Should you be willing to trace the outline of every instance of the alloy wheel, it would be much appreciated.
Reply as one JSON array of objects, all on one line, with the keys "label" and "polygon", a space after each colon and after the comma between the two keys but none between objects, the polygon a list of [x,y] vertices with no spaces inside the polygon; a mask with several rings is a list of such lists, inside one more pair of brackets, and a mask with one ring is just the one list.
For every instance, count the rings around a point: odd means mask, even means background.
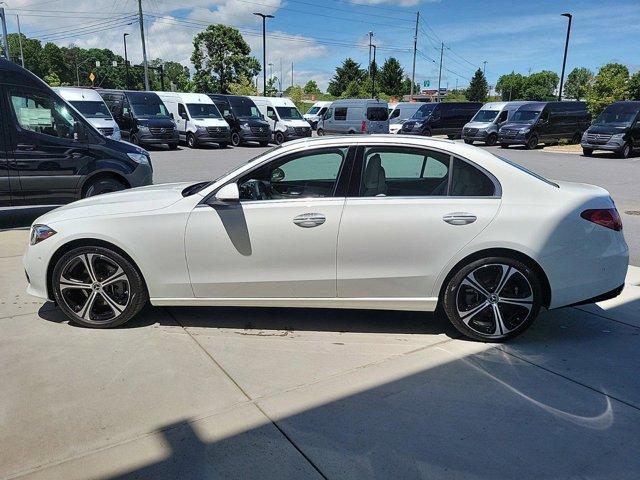
[{"label": "alloy wheel", "polygon": [[480,266],[473,270],[460,282],[455,299],[458,316],[467,327],[483,337],[488,338],[500,338],[512,332],[525,323],[531,315],[534,303],[534,291],[531,284],[523,272],[511,265],[493,263]]},{"label": "alloy wheel", "polygon": [[112,259],[102,254],[88,253],[83,253],[69,259],[62,269],[58,279],[59,283],[60,295],[66,306],[85,322],[95,324],[108,323],[112,322],[124,312],[131,300],[131,287],[129,278],[122,267]]}]

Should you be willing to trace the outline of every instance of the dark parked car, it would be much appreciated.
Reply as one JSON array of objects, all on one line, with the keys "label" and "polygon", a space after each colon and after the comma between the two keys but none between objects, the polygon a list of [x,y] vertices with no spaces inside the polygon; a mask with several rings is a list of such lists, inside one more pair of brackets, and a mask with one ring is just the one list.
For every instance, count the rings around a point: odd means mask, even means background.
[{"label": "dark parked car", "polygon": [[141,148],[105,137],[93,127],[72,107],[35,75],[13,63],[0,58],[0,207],[35,205],[61,205],[84,197],[152,183],[152,168],[148,153]]},{"label": "dark parked car", "polygon": [[167,145],[172,149],[176,149],[179,142],[179,134],[172,116],[162,101],[156,93],[145,91],[99,90],[100,94],[111,111],[114,118],[120,128],[122,137],[137,145]]},{"label": "dark parked car", "polygon": [[257,142],[262,146],[267,146],[271,140],[271,129],[268,122],[264,118],[255,104],[251,99],[245,96],[214,94],[209,94],[209,96],[214,102],[231,128],[231,142],[234,147],[249,142]]},{"label": "dark parked car", "polygon": [[427,136],[436,135],[446,135],[451,139],[460,137],[464,125],[469,122],[482,106],[482,103],[470,102],[441,102],[437,103],[426,103],[419,108],[410,119],[404,123],[399,133],[404,134],[423,135]]},{"label": "dark parked car", "polygon": [[615,152],[623,158],[631,157],[634,148],[640,148],[640,101],[619,101],[610,105],[604,110],[587,130],[582,137],[581,145],[585,156],[591,156],[594,150],[603,150]]},{"label": "dark parked car", "polygon": [[589,126],[591,121],[591,116],[587,109],[585,102],[571,101],[561,102],[534,102],[523,105],[515,112],[508,122],[500,128],[498,140],[502,148],[506,148],[510,145],[523,145],[528,149],[535,149],[539,143],[548,144],[555,144],[562,140],[568,141],[575,144],[579,143],[583,133]]}]

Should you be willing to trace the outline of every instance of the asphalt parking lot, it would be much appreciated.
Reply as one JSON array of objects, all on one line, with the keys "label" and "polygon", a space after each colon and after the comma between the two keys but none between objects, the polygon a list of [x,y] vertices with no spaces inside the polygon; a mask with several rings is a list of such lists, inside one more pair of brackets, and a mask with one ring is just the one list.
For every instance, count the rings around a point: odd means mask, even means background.
[{"label": "asphalt parking lot", "polygon": [[[524,335],[505,345],[475,343],[461,339],[444,319],[424,313],[295,309],[215,308],[148,308],[125,328],[103,331],[70,326],[55,306],[26,295],[21,258],[29,233],[25,230],[0,231],[0,387],[0,478],[80,479],[85,478],[199,479],[206,478],[300,478],[613,479],[636,479],[640,463],[640,268],[631,268],[621,297],[597,304],[545,312]],[[549,177],[600,184],[611,190],[620,210],[640,209],[636,184],[640,159],[586,158],[575,155],[513,150],[506,151],[511,158]],[[152,151],[157,182],[209,179],[261,152],[261,148],[183,150],[176,152]],[[629,239],[640,231],[633,214],[623,215],[628,244],[636,250],[639,242]]]}]

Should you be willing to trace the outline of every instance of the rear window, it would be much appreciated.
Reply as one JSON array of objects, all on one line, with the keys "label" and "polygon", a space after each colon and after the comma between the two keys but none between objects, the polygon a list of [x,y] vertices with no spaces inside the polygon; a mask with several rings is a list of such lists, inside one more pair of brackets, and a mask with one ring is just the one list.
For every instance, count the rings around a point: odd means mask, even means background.
[{"label": "rear window", "polygon": [[383,107],[368,107],[366,113],[367,119],[371,121],[386,121],[389,117],[389,113],[387,108]]},{"label": "rear window", "polygon": [[504,157],[492,154],[497,158],[514,167],[523,172],[528,174],[541,181],[557,188],[560,188],[559,185],[555,183],[536,173],[529,170],[521,165],[510,160]]}]

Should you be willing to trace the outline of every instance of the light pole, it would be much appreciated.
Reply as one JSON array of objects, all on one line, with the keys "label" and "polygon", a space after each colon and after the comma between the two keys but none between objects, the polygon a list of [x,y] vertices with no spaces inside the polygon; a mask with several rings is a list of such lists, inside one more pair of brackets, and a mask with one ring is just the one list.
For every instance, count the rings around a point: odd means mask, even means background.
[{"label": "light pole", "polygon": [[558,101],[562,101],[563,85],[565,70],[567,55],[572,19],[572,14],[568,13],[564,13],[560,15],[568,18],[568,22],[566,38],[565,44],[563,61],[562,70],[558,95]]},{"label": "light pole", "polygon": [[130,35],[129,33],[124,33],[123,36],[124,49],[125,71],[125,81],[127,90],[131,89],[130,88],[129,77],[129,66],[127,52],[127,46],[126,37]]},{"label": "light pole", "polygon": [[261,13],[255,12],[253,14],[262,18],[263,34],[263,96],[266,96],[266,18],[276,18],[272,15],[265,14]]}]

